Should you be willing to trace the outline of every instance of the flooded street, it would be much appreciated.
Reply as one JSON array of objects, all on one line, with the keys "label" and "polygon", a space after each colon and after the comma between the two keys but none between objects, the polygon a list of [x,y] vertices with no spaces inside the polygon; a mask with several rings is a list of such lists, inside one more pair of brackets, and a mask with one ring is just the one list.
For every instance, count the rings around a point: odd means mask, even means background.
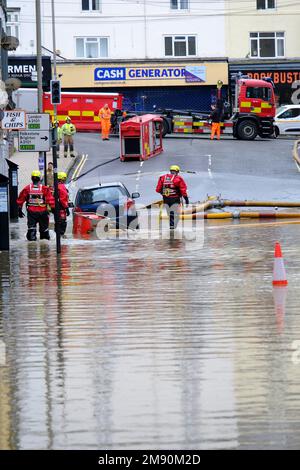
[{"label": "flooded street", "polygon": [[[15,227],[10,256],[6,253],[0,253],[0,341],[2,348],[0,383],[0,448],[16,449],[205,449],[298,448],[300,440],[300,357],[295,349],[295,341],[300,341],[299,300],[300,271],[299,224],[253,223],[238,224],[213,222],[205,225],[204,249],[184,240],[63,240],[61,259],[56,261],[55,242],[25,243],[21,224]],[[275,240],[281,241],[290,286],[274,293],[272,287],[272,265]]]}]

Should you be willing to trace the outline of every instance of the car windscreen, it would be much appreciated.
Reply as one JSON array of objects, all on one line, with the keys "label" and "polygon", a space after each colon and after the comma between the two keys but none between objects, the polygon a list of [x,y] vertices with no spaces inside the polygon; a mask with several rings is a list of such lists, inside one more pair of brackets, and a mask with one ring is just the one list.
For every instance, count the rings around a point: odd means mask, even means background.
[{"label": "car windscreen", "polygon": [[89,189],[81,190],[78,196],[78,204],[83,205],[94,204],[103,201],[109,202],[114,201],[119,199],[123,199],[126,194],[125,190],[121,187],[117,186],[111,187],[102,187]]}]

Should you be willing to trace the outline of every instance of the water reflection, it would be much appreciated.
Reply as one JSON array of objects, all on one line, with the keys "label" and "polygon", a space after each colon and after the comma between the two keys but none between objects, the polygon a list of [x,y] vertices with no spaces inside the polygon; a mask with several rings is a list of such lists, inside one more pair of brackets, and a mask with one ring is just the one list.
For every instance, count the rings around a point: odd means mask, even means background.
[{"label": "water reflection", "polygon": [[[198,449],[207,448],[297,448],[299,443],[300,368],[291,361],[290,343],[300,337],[298,314],[299,256],[296,242],[297,228],[293,226],[235,231],[227,227],[211,230],[207,225],[204,250],[192,249],[190,243],[184,240],[140,240],[64,241],[60,260],[55,257],[55,243],[24,243],[16,237],[12,244],[11,255],[0,253],[0,339],[6,344],[6,361],[0,365],[1,417],[0,447],[13,449],[140,448]],[[276,308],[271,285],[274,237],[285,240],[284,252],[288,260],[289,290],[286,299],[281,298]]]}]

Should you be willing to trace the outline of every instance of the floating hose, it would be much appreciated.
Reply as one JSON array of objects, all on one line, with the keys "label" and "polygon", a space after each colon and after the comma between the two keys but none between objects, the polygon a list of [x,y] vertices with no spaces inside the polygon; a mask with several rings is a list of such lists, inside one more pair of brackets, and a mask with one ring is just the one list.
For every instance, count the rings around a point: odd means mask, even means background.
[{"label": "floating hose", "polygon": [[212,202],[212,206],[215,207],[230,207],[232,206],[237,207],[241,207],[245,206],[250,207],[299,207],[300,209],[300,202],[277,201],[253,201],[249,200],[241,201],[237,201],[225,200],[219,199],[218,201],[214,202]]},{"label": "floating hose", "polygon": [[[234,219],[255,218],[259,219],[266,218],[300,218],[300,213],[272,212],[250,212],[252,211],[240,212],[237,211],[235,212],[206,213],[202,212],[203,213],[185,214],[179,215],[179,219],[182,220],[210,219]],[[162,215],[160,219],[166,220],[168,219],[168,215]]]}]

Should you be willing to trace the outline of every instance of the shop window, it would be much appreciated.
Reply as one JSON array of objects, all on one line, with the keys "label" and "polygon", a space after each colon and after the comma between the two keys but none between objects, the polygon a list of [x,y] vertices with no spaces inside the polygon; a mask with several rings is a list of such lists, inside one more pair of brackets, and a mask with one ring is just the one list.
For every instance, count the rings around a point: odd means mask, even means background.
[{"label": "shop window", "polygon": [[19,39],[19,11],[8,11],[7,14],[6,33],[9,36],[13,36]]},{"label": "shop window", "polygon": [[285,32],[258,32],[256,33],[250,33],[251,57],[264,58],[280,57],[284,57],[285,53]]},{"label": "shop window", "polygon": [[173,10],[188,10],[189,8],[189,0],[170,0],[170,8]]},{"label": "shop window", "polygon": [[270,88],[264,87],[248,87],[246,91],[246,98],[261,99],[265,101],[270,101],[271,97],[272,97],[271,90]]},{"label": "shop window", "polygon": [[275,9],[276,6],[275,1],[276,0],[257,0],[257,10],[264,10],[271,9]]},{"label": "shop window", "polygon": [[196,55],[196,36],[165,36],[165,56],[180,57],[187,57]]},{"label": "shop window", "polygon": [[108,57],[108,38],[102,37],[93,37],[89,38],[76,38],[76,58],[87,58],[89,59],[96,58]]},{"label": "shop window", "polygon": [[100,9],[100,0],[82,0],[82,11],[99,11]]}]

